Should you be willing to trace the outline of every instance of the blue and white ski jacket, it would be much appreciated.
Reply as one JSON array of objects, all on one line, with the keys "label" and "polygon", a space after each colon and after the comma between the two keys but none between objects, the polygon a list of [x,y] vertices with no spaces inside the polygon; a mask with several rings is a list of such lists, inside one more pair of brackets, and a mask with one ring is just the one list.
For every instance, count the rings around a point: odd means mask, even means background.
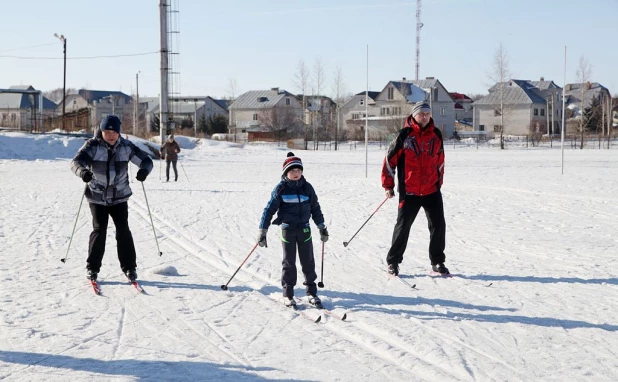
[{"label": "blue and white ski jacket", "polygon": [[263,212],[260,222],[259,229],[268,229],[271,224],[272,217],[277,213],[277,217],[272,223],[276,225],[285,224],[291,229],[303,227],[309,223],[309,219],[312,218],[315,224],[319,225],[324,223],[324,218],[318,200],[318,198],[311,184],[307,182],[303,176],[297,181],[293,181],[282,175],[282,180],[273,190],[270,198]]}]

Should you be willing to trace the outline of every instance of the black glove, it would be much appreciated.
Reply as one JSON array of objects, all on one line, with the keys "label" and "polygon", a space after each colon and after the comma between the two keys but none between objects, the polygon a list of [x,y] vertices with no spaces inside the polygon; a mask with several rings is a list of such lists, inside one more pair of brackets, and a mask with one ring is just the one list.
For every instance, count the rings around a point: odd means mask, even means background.
[{"label": "black glove", "polygon": [[319,224],[318,227],[320,235],[321,241],[323,242],[327,242],[329,238],[329,234],[325,225],[323,224]]},{"label": "black glove", "polygon": [[87,170],[83,170],[81,174],[81,179],[86,183],[90,182],[93,178],[93,173],[89,170],[85,169]]},{"label": "black glove", "polygon": [[258,243],[260,247],[267,247],[267,229],[260,229],[259,232],[258,239]]},{"label": "black glove", "polygon": [[136,175],[136,178],[137,180],[142,182],[145,181],[148,175],[148,171],[144,169],[139,169]]},{"label": "black glove", "polygon": [[386,189],[385,192],[386,197],[388,198],[392,198],[395,194],[393,189]]}]

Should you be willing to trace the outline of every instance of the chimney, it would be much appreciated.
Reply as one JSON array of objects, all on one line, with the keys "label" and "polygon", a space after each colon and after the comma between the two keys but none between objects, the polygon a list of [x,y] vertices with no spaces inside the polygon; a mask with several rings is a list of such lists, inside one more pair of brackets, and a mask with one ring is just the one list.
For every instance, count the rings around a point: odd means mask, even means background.
[{"label": "chimney", "polygon": [[272,90],[270,91],[273,91],[279,93],[279,89],[278,87],[274,87],[270,89]]},{"label": "chimney", "polygon": [[565,87],[565,91],[570,91],[571,89],[571,84],[566,84]]},{"label": "chimney", "polygon": [[426,77],[427,80],[432,80],[436,78],[433,77]]},{"label": "chimney", "polygon": [[406,77],[403,77],[403,81],[405,82],[406,81]]},{"label": "chimney", "polygon": [[541,82],[545,81],[544,78],[545,77],[540,77],[540,81],[543,81]]},{"label": "chimney", "polygon": [[587,81],[586,84],[586,88],[584,89],[589,90],[591,89],[591,85],[590,81]]}]

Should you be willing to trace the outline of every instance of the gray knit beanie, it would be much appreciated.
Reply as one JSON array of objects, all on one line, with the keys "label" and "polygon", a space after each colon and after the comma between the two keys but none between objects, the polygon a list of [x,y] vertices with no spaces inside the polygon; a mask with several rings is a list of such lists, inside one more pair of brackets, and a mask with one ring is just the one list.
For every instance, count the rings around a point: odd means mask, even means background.
[{"label": "gray knit beanie", "polygon": [[430,106],[427,102],[423,101],[418,101],[414,106],[412,110],[412,116],[415,117],[418,113],[423,112],[431,112],[431,110]]}]

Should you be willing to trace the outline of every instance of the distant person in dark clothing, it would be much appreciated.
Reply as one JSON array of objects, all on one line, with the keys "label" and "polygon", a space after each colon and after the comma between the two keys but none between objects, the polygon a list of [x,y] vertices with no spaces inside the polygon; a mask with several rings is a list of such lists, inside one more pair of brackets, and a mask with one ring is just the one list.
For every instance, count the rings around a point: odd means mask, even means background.
[{"label": "distant person in dark clothing", "polygon": [[391,143],[384,161],[381,174],[382,184],[388,198],[394,197],[395,177],[397,177],[399,200],[398,215],[392,238],[392,245],[387,255],[388,273],[395,275],[399,275],[399,265],[402,261],[409,237],[411,227],[421,207],[425,210],[430,234],[429,256],[433,271],[444,275],[450,272],[445,266],[445,239],[446,227],[442,195],[440,191],[443,182],[444,168],[444,149],[441,131],[434,126],[430,107],[426,102],[422,101],[415,104],[411,114],[406,120],[403,128]]},{"label": "distant person in dark clothing", "polygon": [[136,253],[133,238],[128,225],[128,206],[127,202],[132,193],[129,185],[128,170],[129,161],[140,167],[135,178],[143,183],[152,170],[154,164],[147,154],[128,140],[124,139],[120,136],[121,126],[120,119],[114,115],[109,115],[103,119],[94,138],[89,139],[80,149],[71,162],[71,170],[87,184],[85,195],[89,203],[93,219],[93,230],[90,236],[87,264],[87,277],[92,280],[96,280],[100,269],[105,250],[105,245],[109,216],[113,219],[116,229],[116,236],[118,256],[121,268],[129,280],[133,281],[137,278],[136,269]]},{"label": "distant person in dark clothing", "polygon": [[160,151],[160,155],[165,158],[166,162],[166,181],[169,182],[170,163],[172,164],[175,176],[175,181],[179,180],[178,179],[177,164],[178,154],[181,150],[178,144],[174,139],[174,135],[172,133],[166,142],[161,146]]}]

